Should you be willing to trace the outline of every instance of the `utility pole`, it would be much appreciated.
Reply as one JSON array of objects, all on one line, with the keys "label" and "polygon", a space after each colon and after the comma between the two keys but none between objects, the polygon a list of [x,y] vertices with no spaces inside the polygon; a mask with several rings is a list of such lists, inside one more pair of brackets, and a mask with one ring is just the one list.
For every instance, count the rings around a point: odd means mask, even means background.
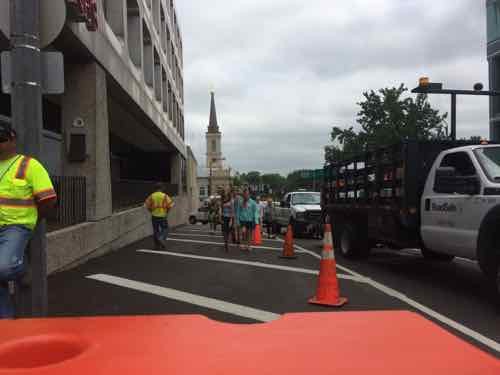
[{"label": "utility pole", "polygon": [[[40,39],[40,0],[10,0],[11,4],[10,10],[11,26],[12,91],[11,95],[12,105],[12,120],[13,126],[17,133],[18,152],[37,158],[41,155],[42,127],[42,82]],[[31,272],[31,288],[22,288],[19,296],[18,315],[38,317],[47,315],[47,286],[46,263],[46,225],[45,220],[41,219],[37,226],[30,244],[29,255],[29,268]]]}]

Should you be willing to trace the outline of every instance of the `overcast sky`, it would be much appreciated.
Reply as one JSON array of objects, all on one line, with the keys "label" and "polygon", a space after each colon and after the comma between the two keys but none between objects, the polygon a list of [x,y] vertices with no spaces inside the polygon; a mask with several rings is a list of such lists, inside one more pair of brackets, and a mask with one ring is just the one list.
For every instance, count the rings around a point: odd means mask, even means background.
[{"label": "overcast sky", "polygon": [[[346,127],[354,125],[363,91],[405,83],[410,88],[416,87],[419,75],[428,75],[432,81],[444,83],[447,88],[471,88],[475,82],[483,82],[487,88],[488,76],[486,53],[486,20],[484,0],[307,0],[178,0],[177,7],[183,36],[185,91],[185,113],[188,143],[192,146],[200,165],[205,163],[205,133],[209,118],[210,88],[215,87],[219,125],[223,134],[222,148],[228,164],[240,172],[252,170],[286,173],[296,169],[321,167],[323,163],[323,148],[329,141],[329,132],[333,125]],[[458,98],[458,137],[477,135],[488,137],[488,99],[481,97]],[[449,111],[449,97],[431,96],[431,103],[443,111]]]}]

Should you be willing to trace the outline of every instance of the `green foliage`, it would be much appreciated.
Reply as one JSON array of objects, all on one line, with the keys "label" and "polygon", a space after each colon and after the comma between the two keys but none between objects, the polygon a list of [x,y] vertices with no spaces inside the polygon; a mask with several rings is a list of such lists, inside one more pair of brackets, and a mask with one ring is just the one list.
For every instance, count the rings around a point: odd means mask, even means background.
[{"label": "green foliage", "polygon": [[348,159],[370,147],[379,147],[397,143],[404,139],[446,139],[444,121],[448,114],[440,115],[439,111],[432,108],[428,101],[427,95],[419,94],[415,99],[411,97],[403,98],[403,94],[408,91],[403,84],[398,87],[380,89],[378,92],[372,91],[363,93],[364,101],[357,104],[362,108],[358,114],[357,121],[361,129],[356,132],[353,127],[345,128],[333,127],[330,136],[333,144],[325,147],[325,159],[327,163]]}]

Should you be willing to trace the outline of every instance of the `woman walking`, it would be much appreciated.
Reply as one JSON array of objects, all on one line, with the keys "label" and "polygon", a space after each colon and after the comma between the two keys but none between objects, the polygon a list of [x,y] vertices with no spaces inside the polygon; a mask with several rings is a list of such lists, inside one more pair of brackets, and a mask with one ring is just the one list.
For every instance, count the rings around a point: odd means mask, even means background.
[{"label": "woman walking", "polygon": [[233,231],[232,235],[234,244],[240,245],[241,237],[241,230],[239,218],[240,209],[242,204],[242,197],[241,199],[240,193],[235,187],[232,192],[232,198],[234,218],[233,227]]},{"label": "woman walking", "polygon": [[225,251],[228,252],[229,250],[229,238],[231,234],[234,222],[234,214],[233,201],[230,193],[224,192],[221,197],[222,207],[222,230],[224,239]]},{"label": "woman walking", "polygon": [[217,229],[217,224],[219,223],[220,219],[220,206],[217,198],[213,197],[210,201],[209,206],[209,215],[210,233],[214,235]]},{"label": "woman walking", "polygon": [[245,250],[250,251],[251,249],[251,243],[253,232],[257,223],[259,223],[260,218],[260,214],[259,210],[255,201],[250,198],[250,193],[248,189],[245,189],[243,193],[243,201],[240,208],[239,216],[239,220],[242,230],[242,243],[245,243]]}]

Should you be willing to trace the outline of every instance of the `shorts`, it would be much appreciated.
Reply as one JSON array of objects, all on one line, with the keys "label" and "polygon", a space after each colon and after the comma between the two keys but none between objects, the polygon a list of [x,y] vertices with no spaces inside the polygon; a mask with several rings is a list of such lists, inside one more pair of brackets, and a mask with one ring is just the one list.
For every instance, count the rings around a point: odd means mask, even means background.
[{"label": "shorts", "polygon": [[255,222],[251,222],[243,221],[241,222],[240,223],[241,227],[243,227],[247,229],[248,230],[252,230],[252,232],[255,228]]}]

